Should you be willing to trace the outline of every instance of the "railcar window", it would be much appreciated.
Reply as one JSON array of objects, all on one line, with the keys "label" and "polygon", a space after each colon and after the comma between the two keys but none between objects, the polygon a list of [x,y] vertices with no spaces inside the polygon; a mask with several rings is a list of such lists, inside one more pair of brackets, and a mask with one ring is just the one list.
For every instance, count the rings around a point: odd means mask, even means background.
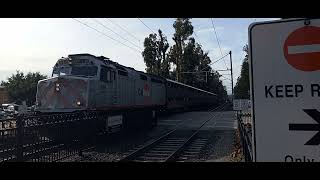
[{"label": "railcar window", "polygon": [[147,76],[140,74],[140,79],[143,80],[147,80]]}]

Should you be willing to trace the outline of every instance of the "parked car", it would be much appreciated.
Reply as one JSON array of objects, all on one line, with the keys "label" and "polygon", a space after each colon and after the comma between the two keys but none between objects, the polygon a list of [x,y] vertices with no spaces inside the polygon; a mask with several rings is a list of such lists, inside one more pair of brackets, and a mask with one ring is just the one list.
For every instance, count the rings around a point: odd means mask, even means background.
[{"label": "parked car", "polygon": [[10,116],[17,115],[18,113],[19,105],[15,104],[2,104],[2,108],[6,114]]}]

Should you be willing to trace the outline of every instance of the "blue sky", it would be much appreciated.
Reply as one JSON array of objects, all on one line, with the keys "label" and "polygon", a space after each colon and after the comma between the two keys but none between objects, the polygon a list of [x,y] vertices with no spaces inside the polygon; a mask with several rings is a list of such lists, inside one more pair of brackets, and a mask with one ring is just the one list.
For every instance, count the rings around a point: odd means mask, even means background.
[{"label": "blue sky", "polygon": [[[95,19],[106,27],[99,24],[91,18],[75,18],[102,32],[107,36],[102,35],[94,30],[70,18],[50,19],[43,18],[35,19],[0,19],[1,28],[0,29],[0,81],[5,79],[17,70],[25,72],[33,71],[38,71],[47,75],[51,75],[52,68],[58,58],[69,54],[82,53],[90,53],[94,55],[103,55],[126,66],[130,66],[138,70],[144,71],[145,67],[141,53],[125,46],[126,45],[138,49],[143,49],[143,41],[146,36],[160,28],[167,37],[170,45],[173,45],[172,37],[174,32],[173,23],[175,18],[140,18],[151,30],[146,27],[136,18],[112,18],[111,21],[121,26],[125,31],[113,24],[107,19]],[[241,62],[244,56],[242,48],[248,41],[248,26],[255,21],[262,21],[271,20],[271,18],[213,18],[213,20],[220,43],[223,55],[228,53],[231,49],[232,53],[235,84],[241,68]],[[221,57],[221,55],[212,26],[210,18],[193,18],[191,20],[196,35],[192,36],[202,45],[204,50],[208,51],[212,61]],[[229,57],[225,57],[225,62],[221,61],[211,66],[214,69],[226,69],[226,65],[230,67]],[[223,80],[229,92],[231,85],[229,80]],[[106,28],[112,28],[113,32]],[[114,39],[122,43],[114,41]],[[226,75],[226,72],[221,73]]]}]

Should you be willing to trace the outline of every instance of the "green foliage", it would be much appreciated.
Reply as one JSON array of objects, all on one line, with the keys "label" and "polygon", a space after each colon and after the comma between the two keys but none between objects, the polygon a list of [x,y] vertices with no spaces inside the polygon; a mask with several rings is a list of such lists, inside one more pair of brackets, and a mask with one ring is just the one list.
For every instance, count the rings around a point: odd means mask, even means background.
[{"label": "green foliage", "polygon": [[18,104],[22,103],[22,101],[26,101],[27,105],[29,106],[34,104],[35,102],[36,93],[37,89],[37,84],[39,80],[47,78],[47,76],[43,75],[42,76],[39,72],[33,73],[29,72],[28,74],[24,75],[24,73],[17,70],[16,74],[12,74],[7,80],[8,81],[3,81],[2,80],[1,85],[6,86],[8,91],[10,100]]},{"label": "green foliage", "polygon": [[177,18],[173,25],[175,31],[173,39],[175,42],[175,48],[176,54],[175,61],[172,62],[176,65],[176,80],[180,82],[182,82],[181,76],[182,68],[182,64],[184,64],[183,59],[184,52],[185,48],[185,42],[193,33],[193,27],[190,21],[190,18]]},{"label": "green foliage", "polygon": [[169,70],[170,66],[169,62],[166,57],[166,52],[169,47],[169,45],[166,38],[160,29],[158,31],[159,35],[159,39],[157,34],[150,34],[149,37],[145,38],[144,43],[145,50],[141,53],[147,66],[146,71],[149,73],[160,75],[164,77],[169,77]]},{"label": "green foliage", "polygon": [[182,42],[188,39],[188,37],[192,35],[193,33],[193,27],[190,21],[190,18],[177,18],[173,25],[175,31],[173,39],[178,41],[181,42]]},{"label": "green foliage", "polygon": [[158,68],[160,73],[158,73],[164,77],[168,78],[169,76],[170,65],[168,60],[167,57],[166,53],[169,47],[169,42],[168,44],[166,36],[162,33],[162,31],[160,29],[158,31],[160,39],[160,40],[157,41],[158,49]]},{"label": "green foliage", "polygon": [[220,97],[220,101],[223,102],[227,99],[227,93],[226,89],[222,84],[219,73],[213,70],[210,66],[211,61],[208,52],[204,52],[201,45],[191,36],[193,33],[193,27],[189,18],[177,18],[173,25],[175,32],[173,36],[174,43],[170,48],[165,36],[162,33],[160,29],[157,34],[150,34],[149,37],[145,38],[144,45],[145,48],[142,54],[147,67],[146,70],[149,73],[159,75],[171,79],[215,93]]},{"label": "green foliage", "polygon": [[156,69],[155,64],[156,66],[157,51],[156,34],[150,34],[149,37],[145,38],[144,42],[144,46],[145,48],[143,52],[142,53],[143,58],[144,56],[144,60],[145,62],[147,67],[146,72],[154,74],[156,74]]},{"label": "green foliage", "polygon": [[242,64],[241,73],[237,80],[236,86],[234,87],[234,91],[235,99],[249,99],[250,97],[249,92],[250,88],[249,81],[249,71],[248,54],[248,45],[246,45],[243,47],[243,51],[246,52],[246,55],[244,59]]}]

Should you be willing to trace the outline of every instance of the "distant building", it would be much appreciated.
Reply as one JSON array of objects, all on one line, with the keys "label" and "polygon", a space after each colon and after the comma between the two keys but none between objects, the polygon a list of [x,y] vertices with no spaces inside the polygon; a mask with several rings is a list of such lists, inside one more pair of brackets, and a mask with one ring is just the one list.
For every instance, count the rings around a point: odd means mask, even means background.
[{"label": "distant building", "polygon": [[0,106],[2,104],[9,103],[9,95],[7,90],[6,87],[2,86],[0,86]]}]

